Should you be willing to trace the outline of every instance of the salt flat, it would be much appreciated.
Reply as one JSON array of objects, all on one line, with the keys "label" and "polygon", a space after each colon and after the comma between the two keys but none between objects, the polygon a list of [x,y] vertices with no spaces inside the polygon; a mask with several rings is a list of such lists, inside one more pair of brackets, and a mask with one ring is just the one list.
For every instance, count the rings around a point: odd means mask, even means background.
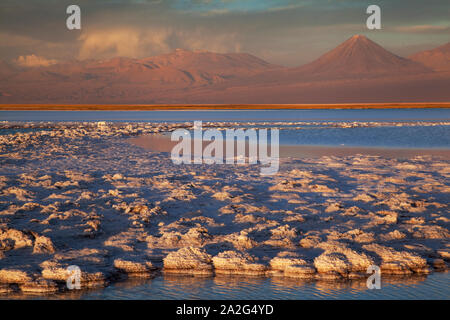
[{"label": "salt flat", "polygon": [[367,266],[374,264],[379,265],[383,274],[407,276],[423,275],[448,269],[450,256],[449,227],[449,160],[439,156],[418,155],[401,158],[360,154],[281,158],[279,174],[269,177],[260,176],[258,165],[173,165],[167,153],[148,150],[129,142],[131,136],[169,131],[186,124],[120,124],[105,127],[90,123],[10,124],[2,122],[2,129],[27,127],[32,131],[0,135],[0,291],[4,294],[46,294],[65,290],[68,265],[78,265],[82,271],[81,288],[104,286],[127,277],[143,277],[161,273],[191,276],[220,275],[268,276],[283,279],[309,279],[332,281],[365,278]]}]

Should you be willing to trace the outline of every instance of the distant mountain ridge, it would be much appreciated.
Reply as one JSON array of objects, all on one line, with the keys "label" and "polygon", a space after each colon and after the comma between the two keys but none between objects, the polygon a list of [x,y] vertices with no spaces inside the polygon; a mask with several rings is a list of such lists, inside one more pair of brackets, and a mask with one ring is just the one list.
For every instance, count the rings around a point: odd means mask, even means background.
[{"label": "distant mountain ridge", "polygon": [[[434,72],[429,56],[445,56],[448,44],[420,55],[413,55],[417,61],[397,56],[364,36],[355,35],[314,61],[300,67],[290,68],[274,65],[248,53],[218,53],[179,49],[167,54],[139,59],[122,57],[101,60],[69,61],[42,67],[13,67],[0,60],[0,103],[202,103],[276,103],[355,102],[392,100],[399,101],[411,101],[432,99],[432,101],[450,100],[450,93],[445,89],[450,82],[450,73]],[[370,86],[377,87],[376,92],[371,92]]]},{"label": "distant mountain ridge", "polygon": [[409,59],[421,63],[426,66],[436,71],[443,71],[450,70],[450,42],[441,46],[433,49],[419,52],[410,56],[409,55]]},{"label": "distant mountain ridge", "polygon": [[121,57],[102,60],[75,61],[56,64],[48,67],[30,68],[24,70],[15,79],[25,79],[39,81],[47,81],[57,76],[64,80],[91,81],[95,80],[100,81],[141,83],[146,82],[151,85],[160,85],[170,86],[175,85],[210,84],[234,78],[241,77],[267,70],[280,68],[254,56],[244,53],[238,53],[222,54],[203,51],[199,52],[178,49],[168,54],[140,59]]}]

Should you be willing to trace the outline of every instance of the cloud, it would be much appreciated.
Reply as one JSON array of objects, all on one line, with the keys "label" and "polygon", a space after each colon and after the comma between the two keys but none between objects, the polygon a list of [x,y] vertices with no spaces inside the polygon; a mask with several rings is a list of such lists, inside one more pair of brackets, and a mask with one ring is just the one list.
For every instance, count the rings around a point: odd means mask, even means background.
[{"label": "cloud", "polygon": [[2,39],[2,41],[0,41],[0,47],[15,47],[27,45],[32,45],[34,46],[39,45],[43,43],[43,41],[37,40],[32,38],[32,37],[20,35],[17,35],[0,31],[0,39]]},{"label": "cloud", "polygon": [[82,34],[79,39],[81,43],[78,57],[80,60],[93,58],[97,59],[102,58],[109,58],[118,56],[138,58],[170,52],[177,48],[181,48],[191,50],[207,50],[217,52],[239,52],[241,47],[237,35],[233,33],[221,34],[213,34],[202,28],[187,31],[166,27],[168,28],[137,29],[139,28],[118,28],[97,30]]},{"label": "cloud", "polygon": [[306,0],[299,1],[297,0],[267,0],[263,1],[259,0],[176,0],[171,2],[171,4],[175,9],[184,11],[185,12],[203,12],[211,15],[218,14],[223,14],[235,12],[258,12],[269,11],[286,10],[301,7],[311,3],[314,1]]},{"label": "cloud", "polygon": [[24,67],[36,67],[47,66],[58,63],[58,61],[53,59],[47,59],[43,57],[37,56],[34,54],[30,54],[32,55],[20,56],[14,61],[17,65]]},{"label": "cloud", "polygon": [[395,32],[396,31],[408,33],[450,33],[450,26],[427,25],[414,25],[412,26],[402,26],[394,28]]},{"label": "cloud", "polygon": [[[73,59],[106,58],[116,56],[144,57],[169,52],[177,48],[196,49],[220,52],[247,52],[264,58],[273,63],[293,65],[300,65],[327,51],[353,34],[367,32],[365,23],[367,16],[365,10],[369,2],[358,0],[146,0],[77,0],[82,10],[82,29],[68,31],[65,24],[67,1],[44,0],[34,1],[0,0],[0,59],[10,60],[32,54],[56,59],[60,61]],[[400,0],[396,1],[376,0],[382,9],[383,30],[370,33],[376,42],[393,47],[425,44],[435,46],[448,42],[448,0]]]},{"label": "cloud", "polygon": [[135,57],[139,55],[140,45],[141,47],[140,37],[138,33],[131,29],[123,29],[121,30],[102,30],[86,34],[82,34],[79,39],[82,43],[79,53],[79,57],[80,59],[116,56]]}]

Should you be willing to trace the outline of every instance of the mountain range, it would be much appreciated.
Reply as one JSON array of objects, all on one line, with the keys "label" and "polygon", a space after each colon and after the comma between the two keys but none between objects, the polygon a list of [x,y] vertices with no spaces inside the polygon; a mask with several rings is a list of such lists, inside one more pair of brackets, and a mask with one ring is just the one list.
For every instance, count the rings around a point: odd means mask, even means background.
[{"label": "mountain range", "polygon": [[450,70],[450,42],[435,49],[420,52],[410,56],[409,59],[423,64],[424,65],[437,71],[444,70]]},{"label": "mountain range", "polygon": [[245,53],[230,53],[226,54],[178,49],[171,53],[140,59],[121,57],[103,60],[68,61],[40,67],[24,67],[0,61],[0,103],[66,103],[70,104],[99,103],[109,104],[210,103],[341,103],[380,102],[435,102],[450,101],[450,43],[434,49],[417,53],[407,58],[399,57],[362,35],[355,35],[312,62],[299,67],[289,68],[269,63],[255,56]]}]

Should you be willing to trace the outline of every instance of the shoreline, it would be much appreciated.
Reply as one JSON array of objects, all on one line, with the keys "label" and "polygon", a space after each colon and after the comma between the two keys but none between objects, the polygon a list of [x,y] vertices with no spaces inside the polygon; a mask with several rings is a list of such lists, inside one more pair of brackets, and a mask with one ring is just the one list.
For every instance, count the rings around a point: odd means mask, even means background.
[{"label": "shoreline", "polygon": [[0,104],[0,111],[167,111],[171,110],[178,111],[213,110],[270,110],[315,109],[412,109],[425,108],[429,109],[444,108],[450,108],[450,102],[446,102],[438,103],[435,102],[431,103],[359,103],[337,104],[243,104],[140,104],[116,104],[68,104],[64,105],[58,104]]},{"label": "shoreline", "polygon": [[[446,160],[450,160],[450,149],[440,148],[416,148],[394,147],[379,147],[357,146],[334,146],[312,145],[286,145],[280,144],[280,158],[306,158],[311,157],[313,158],[325,156],[336,156],[340,157],[361,154],[368,156],[379,156],[389,158],[410,158],[416,156],[436,156],[441,157]],[[150,134],[129,138],[129,142],[144,149],[155,152],[165,152],[170,153],[172,149],[178,142],[176,141],[171,141],[170,137],[159,134]],[[210,143],[204,141],[203,148]],[[248,150],[248,143],[245,148]]]},{"label": "shoreline", "polygon": [[[259,275],[255,276],[235,274],[227,275],[222,274],[202,276],[159,272],[154,274],[136,274],[128,276],[125,274],[104,286],[88,288],[84,287],[78,290],[70,290],[46,293],[17,292],[10,294],[0,294],[0,300],[43,299],[99,299],[110,299],[109,295],[114,291],[119,291],[119,295],[124,293],[135,294],[136,288],[145,287],[144,292],[151,294],[153,283],[157,283],[156,291],[159,295],[156,299],[167,299],[160,286],[176,284],[182,288],[187,286],[191,287],[211,289],[226,284],[227,288],[239,290],[242,283],[253,285],[254,294],[259,294],[265,282],[269,282],[280,289],[290,290],[294,287],[307,296],[311,294],[311,285],[319,292],[325,290],[333,290],[345,295],[345,290],[352,289],[356,299],[361,295],[372,293],[367,287],[365,278],[360,278],[348,280],[306,279],[295,277],[284,277],[265,275]],[[384,275],[382,291],[390,290],[397,285],[412,288],[424,285],[435,277],[450,277],[448,269],[428,274],[396,275]],[[193,299],[202,299],[201,295]],[[309,288],[308,292],[301,291]],[[212,287],[208,282],[213,282]],[[116,292],[113,297],[118,297]],[[384,295],[385,292],[378,292]]]}]

